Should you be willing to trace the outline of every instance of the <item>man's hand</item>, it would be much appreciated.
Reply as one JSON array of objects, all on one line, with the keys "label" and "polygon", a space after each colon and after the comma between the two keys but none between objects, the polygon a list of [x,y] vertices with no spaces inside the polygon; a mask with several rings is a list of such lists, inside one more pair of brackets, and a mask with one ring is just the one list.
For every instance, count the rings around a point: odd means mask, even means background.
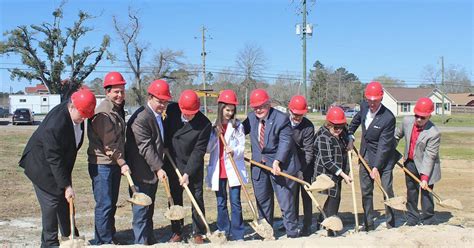
[{"label": "man's hand", "polygon": [[159,169],[157,172],[157,176],[160,181],[162,181],[166,179],[167,178],[167,174],[166,173],[163,169]]},{"label": "man's hand", "polygon": [[350,184],[353,180],[352,178],[343,172],[339,175],[343,178],[343,179],[346,184]]},{"label": "man's hand", "polygon": [[69,203],[70,199],[71,199],[75,198],[75,193],[72,187],[73,186],[67,186],[65,190],[65,198]]},{"label": "man's hand", "polygon": [[351,138],[349,138],[349,141],[347,145],[346,150],[349,151],[353,150],[354,146],[354,140]]},{"label": "man's hand", "polygon": [[226,153],[230,155],[228,156],[233,156],[234,154],[234,153],[233,149],[228,146],[226,146],[225,149]]},{"label": "man's hand", "polygon": [[427,190],[428,188],[428,182],[426,180],[422,180],[420,183],[420,187],[424,190]]},{"label": "man's hand", "polygon": [[304,179],[303,174],[303,172],[302,171],[298,171],[296,175],[296,177],[302,180]]},{"label": "man's hand", "polygon": [[180,180],[180,185],[184,187],[185,185],[186,187],[189,183],[189,175],[186,173],[185,173]]},{"label": "man's hand", "polygon": [[281,170],[280,165],[279,167],[280,161],[276,160],[275,159],[272,165],[272,170],[271,172],[276,176],[278,176],[280,174]]},{"label": "man's hand", "polygon": [[371,172],[370,173],[370,177],[375,180],[376,178],[380,178],[380,175],[378,169],[375,167],[373,167]]},{"label": "man's hand", "polygon": [[128,171],[131,175],[131,172],[129,166],[126,164],[120,167],[121,169],[121,174],[123,175]]}]

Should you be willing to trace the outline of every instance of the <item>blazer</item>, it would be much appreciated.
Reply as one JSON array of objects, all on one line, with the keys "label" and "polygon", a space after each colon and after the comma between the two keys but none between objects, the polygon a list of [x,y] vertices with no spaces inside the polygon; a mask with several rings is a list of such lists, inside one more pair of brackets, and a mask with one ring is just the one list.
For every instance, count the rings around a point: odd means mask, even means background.
[{"label": "blazer", "polygon": [[[167,116],[164,123],[165,135],[165,145],[169,150],[170,154],[174,159],[178,168],[182,174],[187,173],[191,179],[197,174],[203,175],[204,165],[204,159],[212,128],[211,123],[207,117],[199,111],[191,121],[184,123],[181,119],[181,111],[177,103],[171,102],[166,109]],[[170,164],[165,163],[165,167],[173,171]]]},{"label": "blazer", "polygon": [[[293,131],[289,120],[289,116],[271,107],[265,123],[264,144],[263,149],[260,148],[258,137],[259,120],[253,111],[249,113],[245,121],[243,122],[245,133],[250,135],[252,158],[252,160],[259,162],[263,159],[265,160],[267,165],[271,167],[274,160],[280,161],[280,167],[282,171],[294,176],[301,168],[299,160],[296,154],[296,148],[292,137]],[[260,170],[252,166],[252,178],[258,180],[260,174]]]},{"label": "blazer", "polygon": [[396,146],[396,142],[394,136],[396,121],[394,116],[389,109],[388,109],[382,104],[379,110],[372,121],[368,128],[365,125],[366,116],[369,110],[367,102],[364,101],[361,105],[361,110],[355,115],[350,124],[348,129],[349,135],[353,135],[361,124],[362,125],[362,129],[360,153],[368,162],[371,167],[377,167],[379,171],[389,169],[391,170],[396,162],[396,154],[395,150]]},{"label": "blazer", "polygon": [[[235,129],[231,123],[228,123],[224,138],[228,146],[232,148],[234,152],[233,157],[234,160],[240,175],[244,183],[248,182],[247,172],[244,159],[245,143],[245,135],[243,125],[238,121],[236,121],[237,126]],[[207,151],[210,155],[209,164],[207,170],[206,180],[208,187],[215,191],[219,190],[220,160],[220,142],[219,144],[220,139],[214,129],[211,133],[210,139],[208,144]],[[232,187],[241,185],[234,170],[227,153],[224,150],[224,164],[229,186]]]},{"label": "blazer", "polygon": [[158,179],[156,173],[163,165],[163,156],[164,142],[160,133],[160,129],[152,109],[147,105],[141,107],[132,115],[127,124],[126,134],[125,157],[132,172],[133,179],[140,182],[153,184],[157,182]]},{"label": "blazer", "polygon": [[84,126],[82,122],[81,126],[82,132],[81,140],[76,148],[76,141],[73,124],[67,106],[68,102],[65,101],[52,109],[46,116],[40,125],[29,140],[24,150],[18,165],[25,169],[26,176],[36,185],[46,192],[59,196],[64,193],[65,186],[72,185],[71,175],[78,151],[82,144],[84,135]]},{"label": "blazer", "polygon": [[[429,176],[429,180],[428,184],[431,185],[435,183],[441,179],[441,173],[439,151],[441,135],[437,127],[429,120],[419,135],[415,145],[414,156],[414,163],[419,173]],[[396,129],[395,137],[398,141],[404,137],[406,142],[404,154],[404,161],[408,158],[409,149],[411,136],[415,121],[414,116],[408,116],[403,119],[402,125]]]},{"label": "blazer", "polygon": [[296,151],[301,167],[301,171],[303,172],[311,168],[314,162],[314,152],[313,148],[314,138],[314,125],[310,120],[305,117],[303,117],[302,121],[296,126],[292,126],[293,132],[292,136],[296,147]]},{"label": "blazer", "polygon": [[335,186],[324,192],[330,196],[335,197],[338,191],[340,191],[338,183],[342,178],[335,174],[340,170],[347,174],[349,173],[348,160],[346,149],[347,145],[345,137],[348,132],[343,132],[339,138],[333,136],[325,126],[322,126],[315,135],[314,150],[315,155],[314,172],[314,178],[321,174],[325,174],[330,177],[335,184]]}]

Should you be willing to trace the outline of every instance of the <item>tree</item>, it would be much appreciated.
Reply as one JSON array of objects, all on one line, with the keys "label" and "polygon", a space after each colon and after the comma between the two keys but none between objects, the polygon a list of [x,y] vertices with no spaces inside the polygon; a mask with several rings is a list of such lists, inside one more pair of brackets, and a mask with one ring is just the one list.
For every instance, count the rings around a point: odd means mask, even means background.
[{"label": "tree", "polygon": [[266,60],[264,52],[261,47],[251,43],[247,43],[242,50],[240,50],[237,56],[236,61],[237,66],[244,75],[244,79],[243,84],[245,87],[245,114],[247,114],[248,98],[248,93],[251,87],[256,85],[256,81],[261,75],[266,66]]},{"label": "tree", "polygon": [[90,84],[88,84],[91,90],[96,94],[102,94],[104,90],[103,87],[103,80],[100,78],[97,77],[95,78],[88,83]]},{"label": "tree", "polygon": [[445,68],[444,73],[444,82],[442,82],[442,74],[441,70],[437,70],[433,65],[426,65],[421,74],[424,81],[419,87],[425,87],[436,88],[434,87],[440,88],[443,92],[448,93],[453,93],[470,92],[472,87],[472,82],[469,77],[468,73],[464,67],[457,65],[450,65]]},{"label": "tree", "polygon": [[384,87],[404,87],[406,86],[405,81],[391,77],[385,74],[384,75],[376,77],[371,81],[377,81],[381,83]]},{"label": "tree", "polygon": [[[22,62],[27,68],[23,69],[17,68],[9,69],[11,79],[25,79],[29,81],[37,80],[44,84],[52,94],[61,94],[62,100],[66,99],[79,87],[95,68],[102,58],[110,43],[110,38],[106,35],[103,36],[102,42],[99,48],[87,46],[79,50],[79,41],[88,33],[94,29],[84,26],[84,23],[94,17],[83,11],[79,11],[77,20],[72,27],[62,27],[61,23],[63,19],[63,2],[52,14],[54,18],[52,23],[45,22],[39,25],[20,26],[15,29],[4,32],[8,40],[0,42],[0,55],[6,55],[15,54],[21,56]],[[46,56],[46,60],[40,59]]]},{"label": "tree", "polygon": [[128,13],[128,24],[121,26],[118,22],[116,16],[113,16],[114,27],[122,43],[127,63],[134,75],[134,83],[132,87],[134,94],[132,101],[136,101],[138,105],[142,105],[144,102],[144,98],[146,94],[144,87],[142,87],[143,68],[141,67],[144,54],[145,50],[147,49],[148,45],[142,44],[138,41],[138,37],[141,29],[139,18],[137,12],[129,8]]},{"label": "tree", "polygon": [[175,79],[170,75],[173,71],[185,68],[185,64],[181,60],[185,58],[182,51],[174,51],[170,49],[162,49],[153,57],[152,72],[153,76],[157,79]]},{"label": "tree", "polygon": [[282,105],[287,106],[292,96],[296,95],[299,90],[300,85],[301,87],[300,81],[290,75],[286,74],[287,75],[283,74],[278,76],[274,83],[269,85],[268,90],[269,95],[271,95],[273,100],[277,101]]}]

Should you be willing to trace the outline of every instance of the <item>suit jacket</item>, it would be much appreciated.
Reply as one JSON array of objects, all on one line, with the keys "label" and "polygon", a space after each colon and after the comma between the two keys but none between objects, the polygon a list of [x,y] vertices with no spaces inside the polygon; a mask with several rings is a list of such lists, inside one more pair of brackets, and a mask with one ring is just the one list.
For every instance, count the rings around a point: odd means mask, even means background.
[{"label": "suit jacket", "polygon": [[[164,123],[165,135],[165,146],[169,149],[170,155],[174,158],[178,168],[182,174],[187,173],[191,179],[196,175],[203,176],[204,158],[211,132],[211,123],[207,117],[199,111],[191,121],[184,123],[181,119],[181,112],[177,103],[172,102],[168,105],[166,113],[168,113]],[[172,171],[172,166],[165,160],[165,166]]]},{"label": "suit jacket", "polygon": [[163,165],[163,153],[164,143],[160,133],[160,129],[152,109],[148,106],[142,106],[132,115],[127,124],[126,136],[125,153],[126,160],[132,172],[132,176],[134,180],[151,184],[156,183],[158,179],[156,173]]},{"label": "suit jacket", "polygon": [[310,120],[305,117],[303,117],[302,121],[296,126],[292,126],[293,130],[293,135],[292,135],[296,148],[297,153],[301,167],[302,172],[306,171],[312,167],[314,160],[314,152],[313,148],[314,138],[314,125]]},{"label": "suit jacket", "polygon": [[[429,185],[432,185],[441,179],[441,173],[439,153],[440,142],[441,134],[435,125],[429,120],[419,135],[415,145],[414,156],[414,163],[419,173],[429,176]],[[397,141],[404,137],[406,142],[404,154],[404,161],[408,158],[409,149],[411,136],[415,121],[414,116],[408,116],[403,119],[401,127],[396,129],[395,137]]]},{"label": "suit jacket", "polygon": [[[72,120],[69,113],[66,101],[53,108],[46,116],[45,118],[29,140],[23,152],[19,165],[25,169],[25,174],[32,182],[43,190],[59,196],[63,193],[66,186],[72,185],[71,175],[79,148],[81,147],[84,135],[84,131],[82,132],[81,141],[76,148],[76,141],[73,124]],[[84,130],[83,123],[80,128]]]},{"label": "suit jacket", "polygon": [[364,102],[361,106],[361,110],[354,116],[348,128],[349,134],[354,134],[358,127],[362,124],[362,129],[360,153],[368,162],[371,167],[377,167],[379,171],[387,169],[393,169],[393,167],[396,162],[395,150],[396,142],[394,136],[396,120],[393,114],[382,104],[379,111],[377,113],[368,128],[365,125],[366,116],[369,110],[367,102]]},{"label": "suit jacket", "polygon": [[[243,123],[245,132],[246,134],[250,134],[251,142],[252,160],[259,162],[265,160],[267,165],[271,167],[274,160],[280,161],[280,167],[282,171],[294,176],[301,168],[299,160],[296,154],[296,148],[292,137],[293,131],[289,120],[289,116],[271,107],[265,124],[264,141],[263,149],[260,148],[258,137],[259,120],[256,116],[254,112],[250,112]],[[260,174],[260,170],[257,166],[252,166],[252,178],[258,180]]]}]

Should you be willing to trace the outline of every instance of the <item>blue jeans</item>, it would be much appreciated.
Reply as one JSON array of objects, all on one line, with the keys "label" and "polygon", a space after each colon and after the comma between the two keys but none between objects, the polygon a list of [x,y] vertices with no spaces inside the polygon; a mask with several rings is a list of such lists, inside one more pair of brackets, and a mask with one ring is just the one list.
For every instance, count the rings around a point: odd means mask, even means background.
[{"label": "blue jeans", "polygon": [[[134,240],[135,244],[150,245],[156,243],[156,241],[153,232],[153,223],[154,207],[155,197],[158,183],[152,184],[137,182],[135,182],[135,186],[137,191],[145,194],[149,196],[152,200],[152,204],[148,206],[140,206],[132,203],[133,220],[132,224],[134,236]],[[132,197],[132,192],[129,188],[129,192]]]},{"label": "blue jeans", "polygon": [[219,191],[216,192],[217,202],[217,224],[218,230],[225,232],[227,236],[231,236],[235,240],[239,240],[244,238],[244,226],[243,222],[241,200],[240,198],[241,186],[229,187],[229,191],[231,207],[231,221],[229,220],[229,216],[227,206],[227,179],[219,179]]},{"label": "blue jeans", "polygon": [[117,207],[116,206],[118,199],[121,176],[121,171],[119,165],[105,165],[89,164],[89,174],[92,180],[92,186],[95,202],[96,200],[95,213],[95,239],[92,243],[96,245],[105,244],[111,244],[113,236],[115,235],[115,218],[114,218]]}]

